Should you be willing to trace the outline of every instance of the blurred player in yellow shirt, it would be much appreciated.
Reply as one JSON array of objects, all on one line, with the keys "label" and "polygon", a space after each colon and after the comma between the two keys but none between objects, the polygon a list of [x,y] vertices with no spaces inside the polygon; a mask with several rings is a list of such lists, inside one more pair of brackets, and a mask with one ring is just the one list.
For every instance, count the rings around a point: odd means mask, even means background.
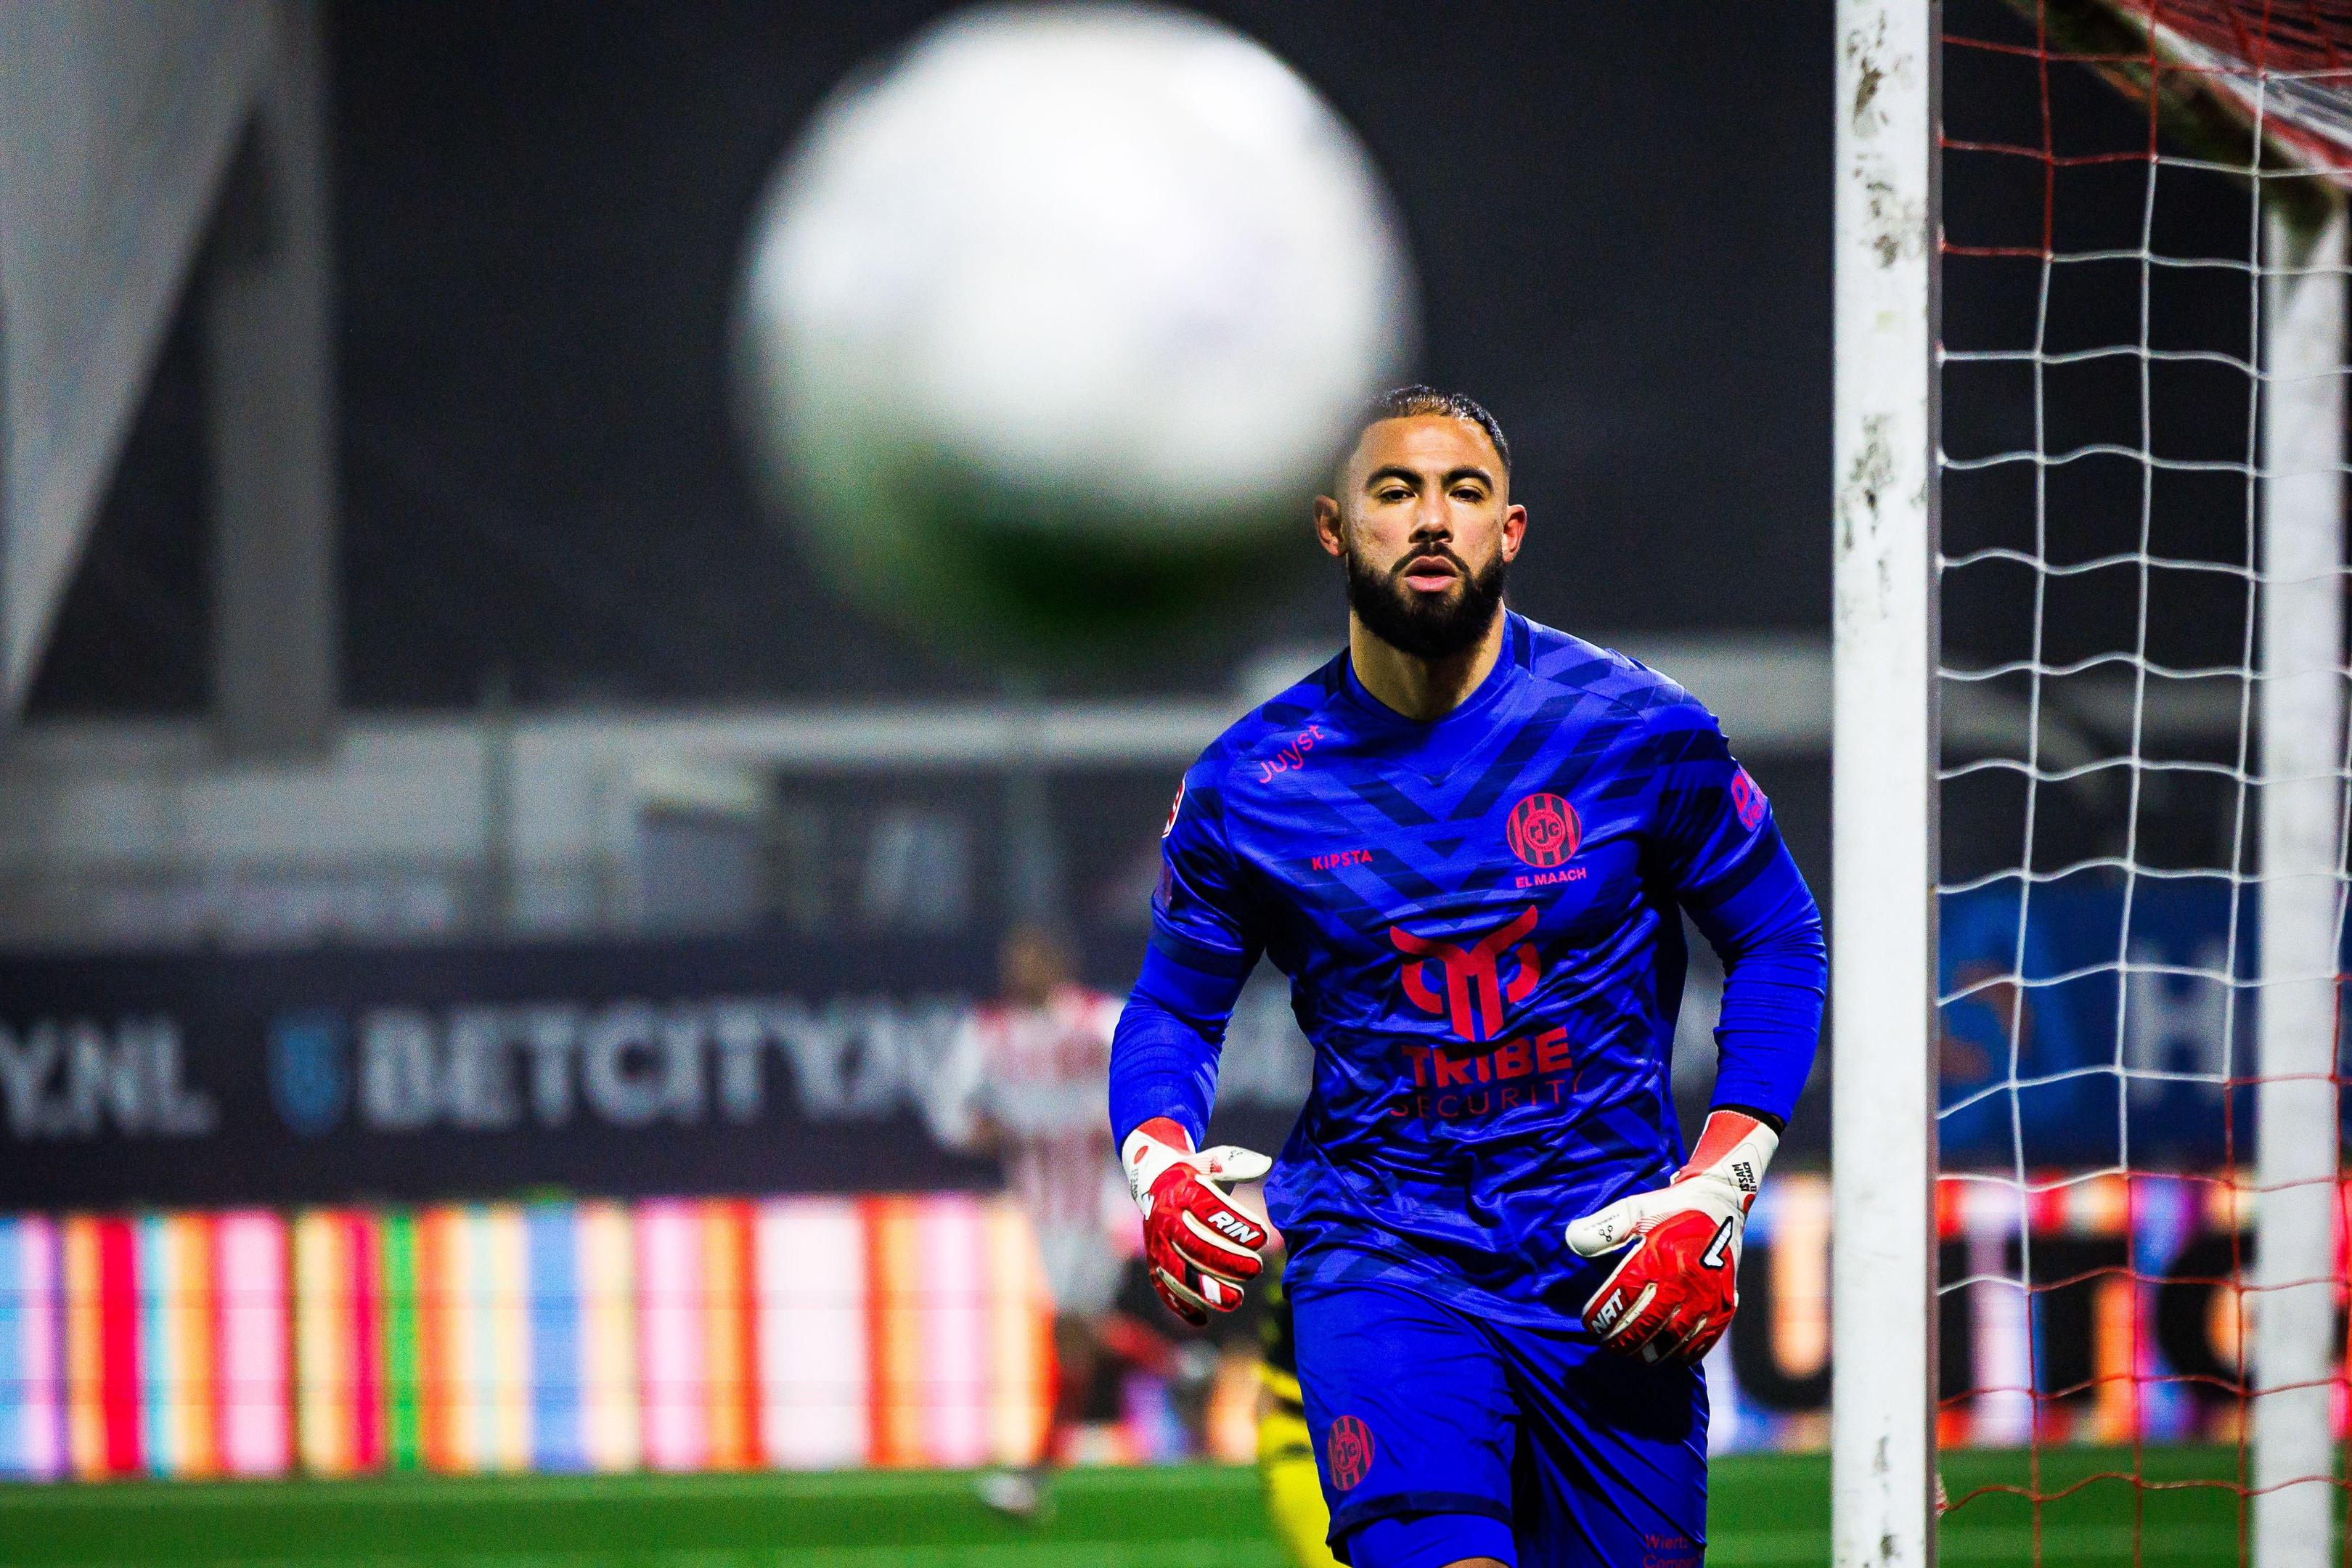
[{"label": "blurred player in yellow shirt", "polygon": [[1281,1257],[1270,1256],[1262,1280],[1264,1312],[1260,1324],[1261,1348],[1257,1459],[1272,1527],[1292,1562],[1301,1568],[1338,1568],[1327,1541],[1330,1517],[1321,1490],[1296,1367],[1292,1312],[1281,1279]]}]

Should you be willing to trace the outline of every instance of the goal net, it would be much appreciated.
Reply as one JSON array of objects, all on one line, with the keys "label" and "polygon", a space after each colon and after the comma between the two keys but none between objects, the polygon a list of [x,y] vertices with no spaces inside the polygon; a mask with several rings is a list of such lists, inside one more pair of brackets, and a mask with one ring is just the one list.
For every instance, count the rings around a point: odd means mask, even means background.
[{"label": "goal net", "polygon": [[[2274,1568],[2341,1561],[2339,1440],[2346,1426],[2346,1234],[2337,1081],[2347,781],[2344,655],[2345,178],[2352,173],[2352,3],[2328,0],[1948,0],[1916,80],[1865,55],[1895,6],[1845,5],[1841,112],[1869,113],[1866,78],[1930,96],[1924,279],[1930,306],[1921,618],[1929,663],[1927,797],[1934,1149],[1927,1247],[1927,1489],[1943,1481],[1919,1550],[1943,1527],[2030,1562],[2246,1561]],[[1875,1510],[1860,1451],[1839,1445],[1841,1515]],[[1865,602],[1851,542],[1841,546],[1841,619]],[[1858,1180],[1873,1157],[1842,1119],[1838,1176]],[[1918,1560],[1864,1545],[1841,1520],[1841,1561]],[[1840,355],[1862,352],[1842,295]],[[1840,1090],[1863,1043],[1840,1041]],[[1842,251],[1840,268],[1887,268]]]}]

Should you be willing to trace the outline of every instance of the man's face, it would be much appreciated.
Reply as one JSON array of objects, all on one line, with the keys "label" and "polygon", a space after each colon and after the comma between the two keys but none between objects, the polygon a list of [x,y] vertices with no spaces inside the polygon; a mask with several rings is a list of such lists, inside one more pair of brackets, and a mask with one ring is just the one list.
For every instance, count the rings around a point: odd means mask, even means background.
[{"label": "man's face", "polygon": [[1433,659],[1459,652],[1481,639],[1498,611],[1507,563],[1518,552],[1526,523],[1525,509],[1509,502],[1507,473],[1486,431],[1471,421],[1433,415],[1383,420],[1368,426],[1339,475],[1339,495],[1318,499],[1318,533],[1326,550],[1347,565],[1350,605],[1372,633],[1406,653]]}]

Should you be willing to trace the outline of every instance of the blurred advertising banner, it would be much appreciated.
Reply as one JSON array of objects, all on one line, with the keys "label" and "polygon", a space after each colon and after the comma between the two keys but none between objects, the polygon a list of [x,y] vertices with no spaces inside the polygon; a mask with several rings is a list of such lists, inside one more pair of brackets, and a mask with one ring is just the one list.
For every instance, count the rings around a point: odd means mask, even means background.
[{"label": "blurred advertising banner", "polygon": [[387,1470],[471,1473],[948,1466],[1033,1460],[1045,1435],[1051,1381],[1050,1308],[1036,1287],[1035,1244],[1023,1214],[1009,1201],[951,1194],[915,1196],[182,1212],[0,1218],[0,1475],[24,1479],[355,1474]]},{"label": "blurred advertising banner", "polygon": [[[1030,1459],[1045,1439],[1053,1372],[1050,1322],[1027,1221],[1007,1199],[951,1194],[0,1215],[0,1476],[27,1479],[178,1477],[965,1466]],[[2239,1435],[2250,1200],[2226,1179],[2103,1176],[2014,1186],[1975,1177],[1940,1186],[1942,1442],[1948,1446],[2230,1440]],[[1830,1205],[1823,1178],[1799,1172],[1769,1184],[1753,1215],[1734,1331],[1707,1362],[1716,1450],[1819,1448],[1828,1434]],[[1181,1457],[1192,1447],[1137,1441],[1116,1457]]]},{"label": "blurred advertising banner", "polygon": [[[2237,1439],[2243,1426],[2242,1347],[2255,1299],[2239,1287],[2252,1277],[2252,1190],[2225,1177],[2034,1174],[2022,1189],[2003,1178],[1948,1177],[1938,1184],[1940,1442],[1947,1447],[2017,1447],[2028,1442],[2100,1444]],[[1725,1343],[1708,1360],[1715,1449],[1816,1448],[1827,1446],[1831,1342],[1827,1300],[1831,1228],[1828,1183],[1803,1173],[1768,1182],[1751,1218],[1741,1269],[1740,1309]],[[2337,1432],[2347,1426],[2339,1385]]]},{"label": "blurred advertising banner", "polygon": [[[548,1188],[603,1196],[992,1187],[997,1171],[934,1137],[941,1057],[965,1008],[992,987],[994,953],[986,940],[771,937],[0,960],[0,1207],[440,1200]],[[2223,879],[2142,879],[2134,889],[2085,877],[2035,887],[2023,908],[2013,879],[1943,899],[1942,1155],[1947,1167],[2095,1166],[2128,1159],[2135,1168],[2214,1169],[2251,1154],[2251,995],[2252,909]],[[1234,1021],[1221,1073],[1219,1137],[1278,1148],[1307,1088],[1308,1062],[1278,978],[1262,971]],[[1117,992],[1140,952],[1132,937],[1088,952],[1088,976]],[[1707,990],[1696,986],[1677,1057],[1704,1076]]]},{"label": "blurred advertising banner", "polygon": [[[984,941],[845,939],[775,938],[0,960],[0,1206],[31,1208],[423,1201],[556,1191],[597,1196],[992,1188],[999,1167],[950,1148],[936,1135],[949,1086],[938,1069],[968,1008],[993,984],[994,946]],[[1254,986],[1228,1039],[1223,1121],[1278,1146],[1306,1090],[1307,1056],[1279,987]],[[1140,950],[1132,941],[1091,955],[1090,973],[1123,987]]]}]

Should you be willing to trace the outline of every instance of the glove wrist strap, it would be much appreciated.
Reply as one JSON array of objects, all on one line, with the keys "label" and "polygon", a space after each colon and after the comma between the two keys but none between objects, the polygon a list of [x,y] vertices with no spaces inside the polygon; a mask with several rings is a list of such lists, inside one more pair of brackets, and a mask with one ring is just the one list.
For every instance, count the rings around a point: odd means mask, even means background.
[{"label": "glove wrist strap", "polygon": [[1143,1205],[1161,1174],[1172,1165],[1187,1161],[1190,1151],[1173,1145],[1142,1127],[1130,1131],[1121,1150],[1121,1164],[1132,1198]]},{"label": "glove wrist strap", "polygon": [[1674,1178],[1675,1184],[1704,1178],[1722,1183],[1739,1194],[1743,1204],[1753,1199],[1778,1145],[1779,1136],[1771,1128],[1757,1119],[1739,1112],[1718,1110],[1711,1112],[1694,1154]]}]

